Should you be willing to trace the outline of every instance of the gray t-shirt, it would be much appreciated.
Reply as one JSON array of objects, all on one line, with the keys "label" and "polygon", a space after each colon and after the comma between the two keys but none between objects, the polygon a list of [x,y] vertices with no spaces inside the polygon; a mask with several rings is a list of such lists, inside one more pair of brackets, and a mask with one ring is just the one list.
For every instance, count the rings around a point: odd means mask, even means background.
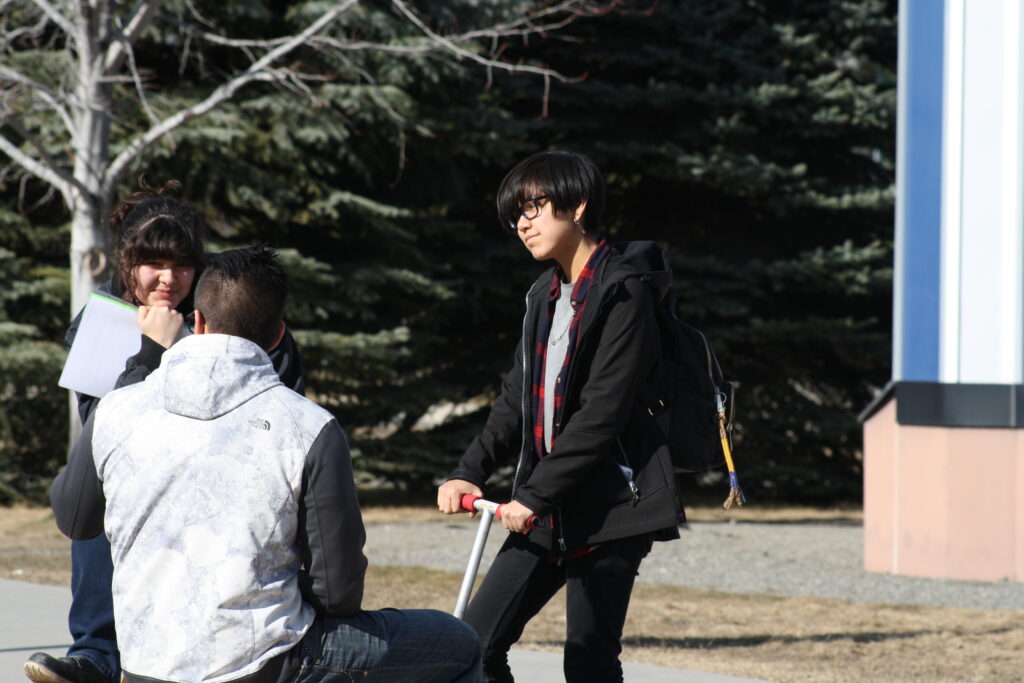
[{"label": "gray t-shirt", "polygon": [[569,340],[569,330],[575,311],[571,298],[574,284],[562,282],[560,295],[556,303],[547,344],[547,352],[544,373],[545,394],[544,409],[544,443],[546,452],[550,452],[552,445],[552,437],[558,426],[553,424],[555,387],[565,359]]}]

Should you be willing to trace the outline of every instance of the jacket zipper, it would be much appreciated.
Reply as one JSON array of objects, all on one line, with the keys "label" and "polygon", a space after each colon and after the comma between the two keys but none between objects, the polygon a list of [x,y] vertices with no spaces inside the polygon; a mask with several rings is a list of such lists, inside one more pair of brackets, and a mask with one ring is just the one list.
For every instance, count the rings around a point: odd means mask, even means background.
[{"label": "jacket zipper", "polygon": [[640,501],[641,492],[635,480],[635,472],[629,463],[628,456],[621,442],[621,438],[617,438],[617,443],[623,459],[624,466],[619,466],[623,474],[626,479],[632,495],[632,506],[636,507]]},{"label": "jacket zipper", "polygon": [[[579,339],[573,353],[567,375],[567,381],[566,392],[573,384],[577,360],[584,345],[584,341],[589,340],[589,329],[584,332],[584,336]],[[567,552],[567,545],[564,532],[564,514],[560,507],[555,517],[558,528],[558,546],[562,553]],[[598,309],[595,319],[600,316],[609,297],[619,287],[620,281],[612,283],[612,289],[602,292],[602,299],[598,303]],[[629,486],[633,496],[633,506],[638,505],[640,493],[632,477],[627,477]],[[625,452],[619,440],[619,448],[626,460]]]},{"label": "jacket zipper", "polygon": [[522,444],[513,481],[512,494],[513,498],[517,489],[521,470],[527,450],[527,418],[530,410],[529,399],[532,389],[528,390],[527,376],[528,372],[527,360],[528,356],[527,341],[527,328],[530,312],[530,297],[538,283],[535,282],[528,291],[525,298],[525,310],[522,326],[522,370],[523,376],[521,386]]},{"label": "jacket zipper", "polygon": [[[530,296],[537,285],[536,281],[525,296],[526,311],[523,318],[522,331],[522,362],[523,370],[522,393],[522,445],[513,482],[512,493],[513,498],[518,485],[520,472],[525,458],[527,442],[527,417],[530,407],[528,401],[529,394],[527,390],[527,327],[529,319],[529,307]],[[562,510],[559,508],[553,518],[558,529],[558,544],[561,552],[567,552],[567,546],[564,536],[564,522]],[[585,336],[577,341],[577,347],[574,351],[567,376],[567,388],[572,385],[576,363]],[[612,290],[603,291],[597,314],[599,316],[611,293],[615,291],[622,281],[615,281]],[[632,493],[634,507],[639,501],[640,491],[630,476],[629,486]],[[619,446],[625,459],[625,454],[620,441]]]},{"label": "jacket zipper", "polygon": [[[567,545],[564,536],[564,515],[561,508],[559,507],[556,513],[553,517],[558,528],[558,545],[561,552],[564,553],[567,551]],[[559,558],[559,564],[561,564],[562,558]]]}]

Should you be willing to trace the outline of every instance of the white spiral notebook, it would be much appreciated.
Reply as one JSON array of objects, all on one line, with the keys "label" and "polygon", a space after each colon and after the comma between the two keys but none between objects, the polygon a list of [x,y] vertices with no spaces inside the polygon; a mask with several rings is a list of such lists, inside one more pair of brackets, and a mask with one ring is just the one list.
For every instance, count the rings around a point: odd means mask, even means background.
[{"label": "white spiral notebook", "polygon": [[61,387],[100,398],[113,389],[118,376],[124,371],[126,360],[141,349],[141,339],[136,307],[122,300],[99,293],[93,293],[86,305],[74,340],[58,383]]}]

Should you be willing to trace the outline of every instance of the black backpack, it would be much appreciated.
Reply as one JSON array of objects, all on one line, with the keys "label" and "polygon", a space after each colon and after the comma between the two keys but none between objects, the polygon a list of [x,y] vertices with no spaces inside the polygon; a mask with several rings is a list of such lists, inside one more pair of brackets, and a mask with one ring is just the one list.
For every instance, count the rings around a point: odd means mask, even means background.
[{"label": "black backpack", "polygon": [[671,281],[671,272],[666,270],[652,275],[648,279],[668,278],[668,282],[655,283],[655,291],[666,290],[655,306],[660,344],[660,363],[654,377],[641,388],[640,399],[650,414],[669,447],[674,468],[677,473],[697,473],[727,465],[731,493],[725,504],[726,508],[745,502],[735,471],[732,455],[732,430],[735,411],[735,384],[725,379],[714,352],[702,332],[676,317],[676,293]]}]

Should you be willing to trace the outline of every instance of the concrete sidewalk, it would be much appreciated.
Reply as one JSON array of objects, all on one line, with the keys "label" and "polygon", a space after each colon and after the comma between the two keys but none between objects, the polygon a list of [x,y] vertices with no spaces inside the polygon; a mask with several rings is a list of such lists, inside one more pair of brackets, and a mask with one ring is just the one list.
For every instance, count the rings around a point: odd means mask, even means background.
[{"label": "concrete sidewalk", "polygon": [[[15,683],[28,680],[22,672],[22,665],[27,657],[37,651],[44,651],[59,657],[65,653],[70,640],[67,630],[67,614],[70,603],[70,593],[67,589],[24,582],[0,579],[0,668],[0,683]],[[625,680],[631,683],[750,683],[755,680],[714,674],[631,663],[624,663]],[[561,672],[561,655],[523,650],[513,650],[510,659],[513,671],[518,680],[534,683],[559,683],[563,680]]]}]

